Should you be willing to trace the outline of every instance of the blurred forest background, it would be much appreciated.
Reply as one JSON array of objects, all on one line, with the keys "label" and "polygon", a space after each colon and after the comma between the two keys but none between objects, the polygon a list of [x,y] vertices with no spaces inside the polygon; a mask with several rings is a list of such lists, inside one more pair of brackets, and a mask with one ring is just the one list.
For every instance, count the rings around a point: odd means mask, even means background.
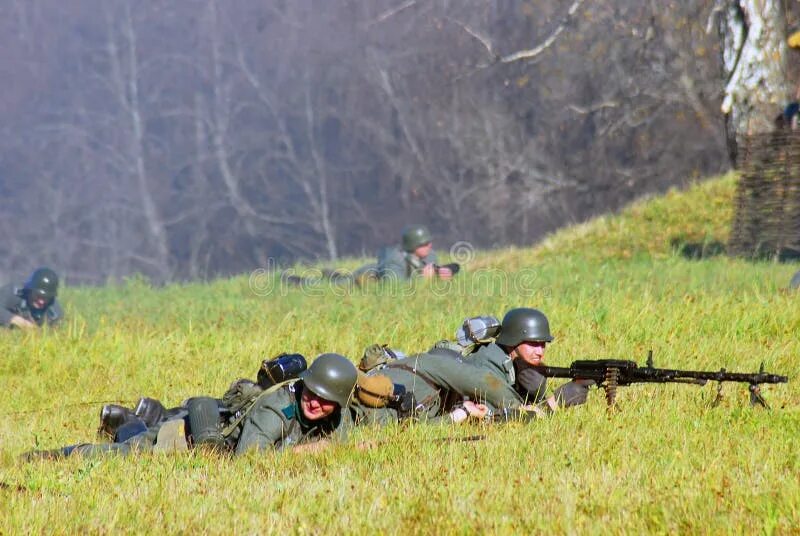
[{"label": "blurred forest background", "polygon": [[620,207],[634,198],[730,168],[721,103],[725,86],[720,2],[615,0],[178,0],[1,0],[0,21],[0,280],[46,263],[66,275],[70,283],[101,283],[138,273],[159,282],[231,274],[279,263],[373,253],[380,245],[398,242],[399,227],[410,222],[428,223],[440,247],[461,239],[480,247],[529,244],[553,229]]}]

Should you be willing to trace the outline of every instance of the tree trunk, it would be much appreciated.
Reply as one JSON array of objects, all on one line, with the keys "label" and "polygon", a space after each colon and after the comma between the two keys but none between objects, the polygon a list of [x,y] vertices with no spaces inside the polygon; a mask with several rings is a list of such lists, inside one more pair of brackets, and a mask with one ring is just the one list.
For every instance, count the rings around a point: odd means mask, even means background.
[{"label": "tree trunk", "polygon": [[721,110],[727,115],[726,124],[731,161],[736,165],[738,149],[746,136],[768,132],[773,129],[773,120],[789,97],[790,93],[786,72],[786,61],[787,53],[785,12],[782,0],[728,0],[720,27],[723,44],[723,66],[727,83]]}]

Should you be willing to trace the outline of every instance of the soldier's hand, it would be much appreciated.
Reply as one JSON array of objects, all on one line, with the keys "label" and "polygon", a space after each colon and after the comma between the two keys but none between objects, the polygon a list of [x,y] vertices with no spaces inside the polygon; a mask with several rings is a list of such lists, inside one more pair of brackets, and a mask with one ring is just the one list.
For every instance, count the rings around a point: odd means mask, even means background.
[{"label": "soldier's hand", "polygon": [[31,329],[36,327],[36,324],[18,315],[14,315],[10,320],[10,324],[19,328],[24,329]]},{"label": "soldier's hand", "polygon": [[434,277],[436,274],[436,269],[434,265],[432,264],[428,264],[424,265],[421,271],[421,275],[426,278]]},{"label": "soldier's hand", "polygon": [[453,277],[453,273],[451,269],[446,267],[439,267],[438,273],[438,277],[441,279],[445,280],[449,280]]},{"label": "soldier's hand", "polygon": [[489,408],[484,404],[475,403],[471,401],[463,401],[463,406],[471,418],[484,419],[489,412]]}]

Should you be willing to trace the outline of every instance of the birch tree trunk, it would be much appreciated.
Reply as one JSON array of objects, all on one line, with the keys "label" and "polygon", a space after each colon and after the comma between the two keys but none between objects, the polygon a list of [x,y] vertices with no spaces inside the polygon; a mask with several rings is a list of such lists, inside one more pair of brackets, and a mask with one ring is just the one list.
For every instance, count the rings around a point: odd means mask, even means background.
[{"label": "birch tree trunk", "polygon": [[726,124],[729,151],[735,165],[738,149],[746,136],[768,132],[773,128],[773,119],[791,95],[786,72],[786,59],[787,55],[785,9],[782,0],[727,0],[723,13],[720,28],[723,45],[723,66],[727,82],[721,111],[727,115]]}]

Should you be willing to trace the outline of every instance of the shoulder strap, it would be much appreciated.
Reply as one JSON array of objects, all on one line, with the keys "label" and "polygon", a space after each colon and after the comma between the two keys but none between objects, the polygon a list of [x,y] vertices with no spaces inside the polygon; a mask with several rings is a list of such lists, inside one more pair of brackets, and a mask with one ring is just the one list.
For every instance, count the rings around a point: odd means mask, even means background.
[{"label": "shoulder strap", "polygon": [[291,379],[274,385],[265,390],[257,396],[250,402],[246,409],[242,411],[235,419],[222,430],[223,437],[228,437],[252,410],[260,399],[277,391],[285,386],[297,381],[297,379]]}]

